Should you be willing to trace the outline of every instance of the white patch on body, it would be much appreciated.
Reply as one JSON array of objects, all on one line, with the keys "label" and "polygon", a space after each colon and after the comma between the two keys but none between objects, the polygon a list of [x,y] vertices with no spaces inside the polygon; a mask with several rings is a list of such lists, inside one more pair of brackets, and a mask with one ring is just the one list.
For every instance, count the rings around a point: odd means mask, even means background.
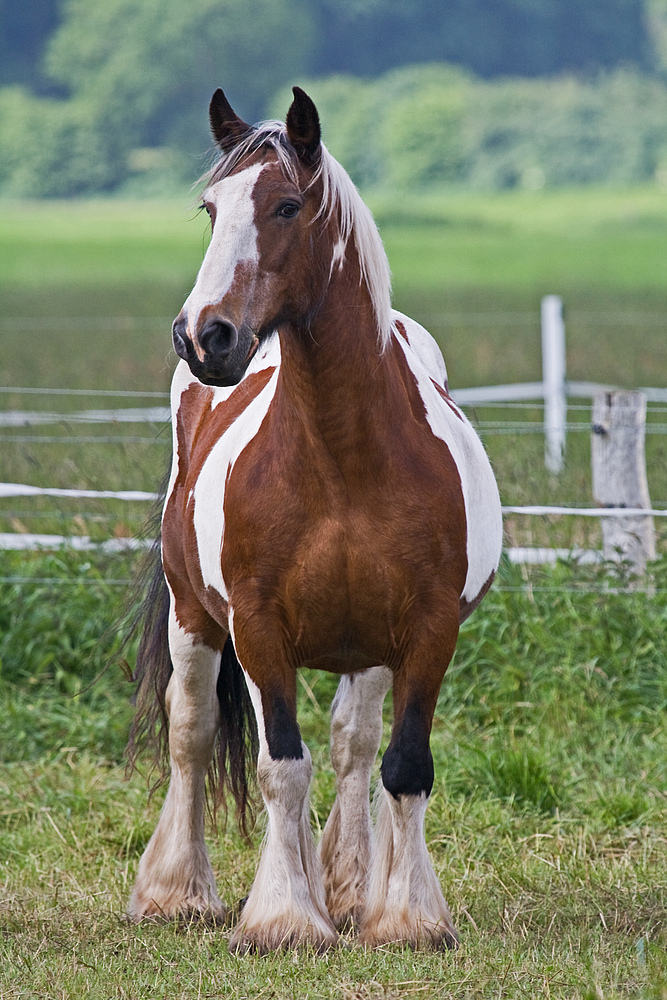
[{"label": "white patch on body", "polygon": [[177,424],[176,415],[179,408],[183,391],[195,380],[186,362],[182,359],[177,366],[171,383],[170,400],[172,419],[172,459],[169,482],[167,488],[163,510],[163,518],[167,503],[172,492],[178,475],[179,466]]},{"label": "white patch on body", "polygon": [[[221,557],[224,538],[224,498],[227,479],[239,456],[256,435],[265,417],[276,390],[278,374],[277,368],[269,382],[213,446],[201,470],[194,489],[194,523],[200,566],[204,585],[213,587],[228,601],[228,590],[222,575]],[[213,406],[222,401],[214,395]]]},{"label": "white patch on body", "polygon": [[469,421],[453,401],[445,401],[432,383],[433,378],[444,389],[446,384],[446,369],[436,342],[426,330],[414,321],[398,313],[394,313],[394,320],[398,319],[405,327],[409,343],[398,333],[396,338],[415,377],[426,411],[427,419],[434,434],[447,444],[460,476],[466,515],[468,571],[462,597],[470,602],[477,597],[491,574],[497,569],[502,547],[502,514],[497,486],[488,457],[478,436]]},{"label": "white patch on body", "polygon": [[259,257],[252,194],[259,175],[266,164],[258,163],[214,184],[204,192],[204,201],[215,204],[215,221],[210,244],[206,253],[194,286],[183,307],[187,318],[188,334],[193,339],[197,329],[200,313],[204,307],[220,302],[229,291],[232,285],[237,264],[247,262],[258,263]]}]

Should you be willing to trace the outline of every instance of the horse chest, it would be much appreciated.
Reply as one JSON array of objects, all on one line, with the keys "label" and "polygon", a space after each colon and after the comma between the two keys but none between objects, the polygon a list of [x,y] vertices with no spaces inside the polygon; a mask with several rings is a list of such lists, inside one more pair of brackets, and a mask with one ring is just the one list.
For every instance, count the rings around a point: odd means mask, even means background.
[{"label": "horse chest", "polygon": [[461,590],[465,576],[465,525],[460,491],[449,496],[445,487],[438,489],[438,479],[406,481],[406,470],[401,465],[386,467],[380,480],[371,475],[346,483],[317,449],[291,456],[293,462],[278,461],[277,448],[259,439],[239,458],[227,483],[222,569],[235,619],[275,620],[288,635],[300,661],[324,665],[329,669],[350,669],[351,662],[364,666],[384,660],[409,622],[411,609],[447,589]]}]

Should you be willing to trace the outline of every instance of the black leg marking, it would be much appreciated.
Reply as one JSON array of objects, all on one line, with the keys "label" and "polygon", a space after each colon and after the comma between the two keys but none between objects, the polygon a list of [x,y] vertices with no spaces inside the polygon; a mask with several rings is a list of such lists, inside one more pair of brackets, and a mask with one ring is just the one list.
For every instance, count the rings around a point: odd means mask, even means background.
[{"label": "black leg marking", "polygon": [[289,710],[284,697],[276,695],[265,708],[265,731],[270,755],[273,760],[290,759],[303,759],[303,749],[299,727]]},{"label": "black leg marking", "polygon": [[394,735],[383,757],[381,771],[383,785],[394,798],[398,799],[401,794],[418,795],[424,793],[429,796],[432,789],[434,778],[433,760],[429,745],[429,729],[425,724],[417,703],[412,703],[407,706],[397,731]]}]

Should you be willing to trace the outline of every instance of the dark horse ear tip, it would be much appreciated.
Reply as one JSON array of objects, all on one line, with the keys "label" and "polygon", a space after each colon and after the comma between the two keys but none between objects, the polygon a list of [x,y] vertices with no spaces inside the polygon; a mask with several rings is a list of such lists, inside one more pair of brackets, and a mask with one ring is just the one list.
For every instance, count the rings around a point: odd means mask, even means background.
[{"label": "dark horse ear tip", "polygon": [[315,157],[320,146],[321,138],[321,131],[319,117],[315,104],[302,88],[293,85],[292,89],[294,100],[288,112],[286,121],[289,140],[302,158],[311,159]]},{"label": "dark horse ear tip", "polygon": [[213,111],[219,109],[231,109],[230,105],[222,88],[218,87],[214,92],[209,103],[209,111]]},{"label": "dark horse ear tip", "polygon": [[215,140],[222,150],[226,151],[234,145],[251,130],[250,126],[237,116],[233,110],[222,88],[217,88],[211,98],[209,106],[209,118],[211,130]]}]

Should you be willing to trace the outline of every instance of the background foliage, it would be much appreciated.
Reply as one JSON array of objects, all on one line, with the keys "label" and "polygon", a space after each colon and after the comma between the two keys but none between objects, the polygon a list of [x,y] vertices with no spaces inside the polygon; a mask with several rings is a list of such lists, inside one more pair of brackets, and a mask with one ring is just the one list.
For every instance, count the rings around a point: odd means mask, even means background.
[{"label": "background foliage", "polygon": [[[360,185],[404,189],[454,183],[489,189],[524,187],[528,189],[596,183],[626,185],[667,176],[667,89],[663,83],[630,70],[617,70],[587,82],[569,76],[551,80],[506,79],[489,84],[450,66],[436,64],[405,67],[372,81],[340,76],[306,82],[305,87],[318,104],[328,145]],[[274,111],[287,106],[288,92],[280,93]]]},{"label": "background foliage", "polygon": [[238,112],[254,122],[272,107],[285,115],[285,96],[274,97],[287,83],[304,82],[318,95],[333,149],[361,183],[399,188],[457,183],[489,188],[601,182],[634,184],[659,175],[667,160],[667,0],[478,0],[443,4],[434,0],[416,0],[408,6],[398,0],[248,0],[111,0],[99,5],[80,0],[36,0],[32,4],[6,0],[0,7],[0,194],[7,196],[70,196],[123,188],[125,193],[166,192],[195,179],[204,167],[202,156],[210,146],[205,109],[212,90],[222,82]]}]

